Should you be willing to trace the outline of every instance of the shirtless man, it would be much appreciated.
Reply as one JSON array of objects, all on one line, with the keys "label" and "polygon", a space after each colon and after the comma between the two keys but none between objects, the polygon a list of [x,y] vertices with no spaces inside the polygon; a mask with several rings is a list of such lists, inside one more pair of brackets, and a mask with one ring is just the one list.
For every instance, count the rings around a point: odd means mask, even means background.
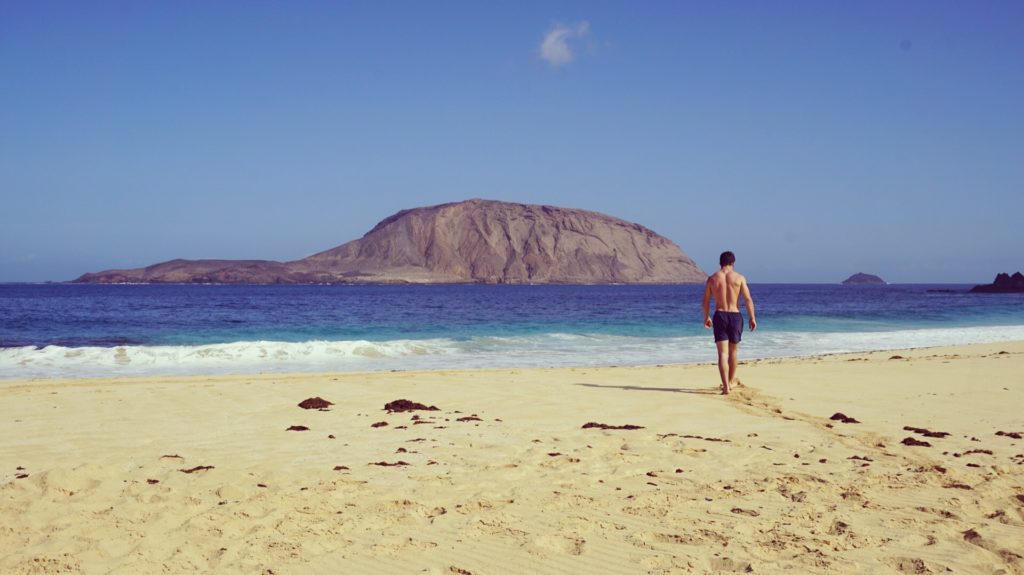
[{"label": "shirtless man", "polygon": [[[704,328],[714,328],[714,337],[718,353],[718,362],[722,385],[722,395],[730,394],[731,386],[736,382],[737,356],[743,328],[743,319],[739,309],[739,296],[743,296],[749,316],[749,325],[751,332],[756,329],[754,305],[744,276],[734,271],[735,256],[730,250],[720,254],[720,270],[709,277],[707,281],[703,300]],[[709,313],[709,304],[713,297],[715,301],[715,313],[713,318]]]}]

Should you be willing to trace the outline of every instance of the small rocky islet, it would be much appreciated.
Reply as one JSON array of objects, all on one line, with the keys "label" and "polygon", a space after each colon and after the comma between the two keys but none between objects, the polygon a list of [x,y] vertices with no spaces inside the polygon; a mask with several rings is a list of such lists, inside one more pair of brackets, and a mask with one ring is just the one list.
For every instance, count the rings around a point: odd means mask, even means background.
[{"label": "small rocky islet", "polygon": [[880,277],[879,276],[865,273],[855,273],[842,282],[842,285],[887,285],[887,282]]},{"label": "small rocky islet", "polygon": [[1024,293],[1024,275],[1019,271],[1011,275],[1004,273],[999,273],[991,284],[976,285],[969,291],[972,293]]}]

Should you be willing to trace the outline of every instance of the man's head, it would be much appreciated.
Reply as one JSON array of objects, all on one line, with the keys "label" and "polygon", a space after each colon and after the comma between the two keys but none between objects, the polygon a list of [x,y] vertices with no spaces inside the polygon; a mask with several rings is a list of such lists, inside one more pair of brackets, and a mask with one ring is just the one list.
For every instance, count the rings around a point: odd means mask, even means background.
[{"label": "man's head", "polygon": [[723,267],[734,264],[736,259],[734,254],[730,251],[726,251],[720,254],[720,266]]}]

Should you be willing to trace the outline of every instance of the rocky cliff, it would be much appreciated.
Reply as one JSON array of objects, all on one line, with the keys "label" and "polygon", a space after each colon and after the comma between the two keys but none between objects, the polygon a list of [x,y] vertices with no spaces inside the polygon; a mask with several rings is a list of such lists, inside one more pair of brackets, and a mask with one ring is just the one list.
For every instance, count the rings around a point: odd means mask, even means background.
[{"label": "rocky cliff", "polygon": [[699,283],[707,277],[676,244],[640,225],[594,212],[575,209],[480,200],[467,201],[401,211],[380,222],[362,238],[303,259],[284,263],[264,260],[174,260],[138,269],[112,270],[82,275],[76,282],[111,283],[141,282],[262,283]]}]

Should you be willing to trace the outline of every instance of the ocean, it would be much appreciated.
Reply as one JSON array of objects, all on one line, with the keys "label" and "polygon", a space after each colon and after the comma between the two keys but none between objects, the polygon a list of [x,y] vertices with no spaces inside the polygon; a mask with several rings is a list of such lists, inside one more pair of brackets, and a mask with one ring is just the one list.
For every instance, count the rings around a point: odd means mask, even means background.
[{"label": "ocean", "polygon": [[[0,284],[0,379],[237,373],[640,365],[715,361],[711,332],[703,327],[700,309],[703,285],[631,286],[548,286],[420,285],[393,286]],[[759,324],[756,332],[744,332],[741,359],[794,356],[1024,339],[1024,294],[969,294],[967,285],[902,285],[872,286],[751,284]]]}]

